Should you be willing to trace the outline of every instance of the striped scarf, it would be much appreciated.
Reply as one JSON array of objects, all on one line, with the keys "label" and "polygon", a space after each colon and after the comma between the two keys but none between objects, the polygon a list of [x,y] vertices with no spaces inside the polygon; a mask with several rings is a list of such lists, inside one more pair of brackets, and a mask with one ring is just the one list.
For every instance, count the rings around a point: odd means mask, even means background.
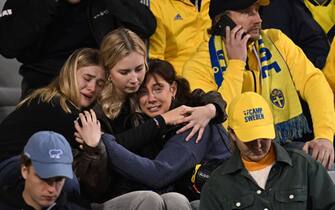
[{"label": "striped scarf", "polygon": [[[261,95],[265,98],[269,105],[274,116],[274,120],[276,131],[276,141],[283,144],[289,139],[293,140],[297,138],[301,138],[304,134],[310,132],[307,121],[302,112],[301,104],[290,73],[289,68],[278,50],[270,39],[262,31],[260,38],[254,43],[257,50],[260,64],[261,64],[260,74],[261,84]],[[211,35],[209,43],[209,50],[212,68],[214,73],[215,82],[219,88],[222,84],[227,66],[228,60],[223,51],[224,44],[220,36],[215,36]]]}]

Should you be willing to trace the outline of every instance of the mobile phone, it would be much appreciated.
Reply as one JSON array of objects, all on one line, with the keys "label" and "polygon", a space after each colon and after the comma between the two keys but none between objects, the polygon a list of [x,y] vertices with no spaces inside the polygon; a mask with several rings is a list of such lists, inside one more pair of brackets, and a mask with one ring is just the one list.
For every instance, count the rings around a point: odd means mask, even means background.
[{"label": "mobile phone", "polygon": [[226,27],[227,26],[229,26],[231,31],[236,25],[235,22],[228,16],[225,14],[223,14],[220,18],[218,22],[213,26],[211,33],[213,35],[219,35],[225,37]]}]

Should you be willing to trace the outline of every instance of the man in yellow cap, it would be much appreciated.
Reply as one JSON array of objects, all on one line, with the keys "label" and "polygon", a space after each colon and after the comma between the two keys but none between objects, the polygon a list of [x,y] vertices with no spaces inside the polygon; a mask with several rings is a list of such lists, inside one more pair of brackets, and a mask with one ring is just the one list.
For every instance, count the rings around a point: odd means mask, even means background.
[{"label": "man in yellow cap", "polygon": [[[212,19],[212,27],[211,32],[200,46],[195,54],[184,64],[183,75],[189,82],[192,89],[200,88],[206,91],[218,90],[229,106],[233,98],[244,92],[249,91],[256,92],[263,96],[266,100],[273,114],[276,133],[276,142],[283,144],[290,142],[305,142],[304,149],[307,153],[310,149],[313,158],[320,161],[324,167],[331,169],[334,162],[334,153],[333,142],[335,127],[334,96],[322,72],[313,66],[301,49],[294,44],[287,36],[280,31],[275,29],[261,30],[262,21],[258,11],[260,7],[269,4],[269,0],[211,0],[209,14]],[[306,120],[305,115],[308,111],[303,113],[300,98],[308,103],[308,107],[312,117],[310,121]],[[313,126],[313,135],[309,134]]]},{"label": "man in yellow cap", "polygon": [[213,172],[209,180],[204,186],[201,193],[200,208],[205,210],[234,209],[313,209],[326,210],[335,209],[335,186],[324,167],[319,163],[303,152],[299,150],[291,149],[286,150],[281,146],[273,141],[275,134],[274,122],[272,113],[265,99],[259,94],[252,92],[245,92],[233,100],[230,105],[228,111],[228,129],[231,139],[234,143],[235,147],[235,151],[232,157]]}]

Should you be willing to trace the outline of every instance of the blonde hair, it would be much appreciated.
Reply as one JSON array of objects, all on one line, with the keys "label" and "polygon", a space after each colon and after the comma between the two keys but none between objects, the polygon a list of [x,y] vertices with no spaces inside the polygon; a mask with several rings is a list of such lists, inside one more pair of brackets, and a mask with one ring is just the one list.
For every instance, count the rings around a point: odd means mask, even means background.
[{"label": "blonde hair", "polygon": [[[104,65],[104,67],[110,71],[119,61],[133,52],[136,52],[142,55],[144,60],[145,66],[145,70],[149,69],[148,68],[146,59],[147,51],[146,47],[144,43],[138,35],[128,29],[124,28],[119,28],[114,30],[105,36],[102,42],[100,49]],[[122,96],[114,89],[113,81],[108,80],[98,100],[101,106],[104,113],[107,117],[111,119],[115,119],[119,114],[121,110],[122,105],[125,101],[126,97]],[[135,96],[127,96],[130,100],[130,106],[132,112],[139,110],[136,100]]]},{"label": "blonde hair", "polygon": [[89,48],[83,48],[77,50],[72,53],[66,61],[61,70],[58,77],[53,80],[48,86],[38,89],[34,91],[26,98],[19,103],[17,107],[19,107],[26,103],[30,103],[34,99],[38,97],[41,102],[50,103],[54,97],[59,97],[60,103],[61,108],[67,113],[72,113],[68,103],[70,103],[80,110],[79,100],[80,102],[79,90],[77,76],[76,72],[80,68],[88,66],[103,66],[102,59],[98,50]]}]

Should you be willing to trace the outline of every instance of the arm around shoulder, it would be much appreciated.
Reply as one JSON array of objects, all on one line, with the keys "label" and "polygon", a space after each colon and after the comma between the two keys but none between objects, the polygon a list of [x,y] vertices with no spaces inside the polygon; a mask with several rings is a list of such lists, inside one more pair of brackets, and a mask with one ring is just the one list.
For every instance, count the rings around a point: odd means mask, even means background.
[{"label": "arm around shoulder", "polygon": [[335,38],[332,43],[330,51],[328,55],[326,63],[323,69],[323,73],[325,74],[326,79],[327,79],[330,86],[334,94],[335,92]]}]

